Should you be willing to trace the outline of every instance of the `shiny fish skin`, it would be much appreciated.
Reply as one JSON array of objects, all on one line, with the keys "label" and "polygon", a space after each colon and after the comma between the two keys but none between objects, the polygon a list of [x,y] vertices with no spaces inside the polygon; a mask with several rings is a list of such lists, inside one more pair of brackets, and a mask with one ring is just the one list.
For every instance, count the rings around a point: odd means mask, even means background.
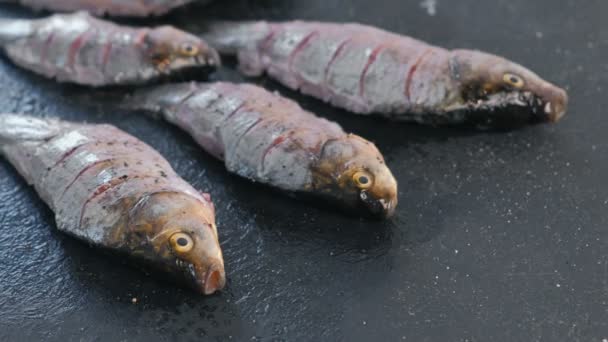
[{"label": "shiny fish skin", "polygon": [[[294,102],[254,85],[223,83],[197,84],[182,83],[162,86],[137,91],[128,101],[127,107],[161,114],[168,121],[184,129],[208,152],[225,163],[226,168],[237,175],[293,193],[303,193],[328,199],[347,207],[361,209],[361,214],[370,214],[385,217],[392,215],[397,204],[397,184],[378,149],[371,142],[352,134],[346,134],[337,124],[318,117],[304,110]],[[360,177],[365,177],[366,185],[357,183]]]},{"label": "shiny fish skin", "polygon": [[[225,285],[224,265],[216,228],[214,208],[209,196],[198,192],[176,174],[166,160],[148,145],[110,125],[93,125],[77,124],[48,119],[40,119],[22,115],[0,114],[0,154],[9,160],[54,212],[58,229],[94,246],[118,252],[171,275],[203,293],[211,294]],[[180,237],[190,241],[186,249],[176,244]]]},{"label": "shiny fish skin", "polygon": [[8,57],[19,66],[49,78],[54,78],[62,82],[68,82],[91,86],[101,86],[135,84],[140,84],[178,72],[206,67],[212,68],[220,64],[219,55],[199,38],[169,26],[163,26],[155,28],[137,28],[117,25],[110,22],[94,18],[83,11],[75,14],[58,15],[36,20],[4,19],[0,20],[0,45]]},{"label": "shiny fish skin", "polygon": [[378,113],[395,119],[435,124],[454,124],[466,122],[474,118],[490,123],[498,119],[515,120],[515,114],[509,114],[514,109],[525,110],[525,120],[530,122],[557,121],[565,114],[568,100],[566,92],[547,82],[523,67],[500,57],[473,50],[447,50],[410,38],[360,24],[341,24],[295,21],[281,23],[259,22],[221,22],[209,24],[202,36],[222,53],[237,55],[242,72],[250,76],[258,76],[265,73],[288,87],[359,114]]},{"label": "shiny fish skin", "polygon": [[163,15],[176,8],[197,0],[156,0],[152,1],[132,0],[123,0],[119,1],[111,0],[11,0],[13,1],[2,0],[5,2],[14,2],[31,8],[35,10],[45,10],[65,12],[70,12],[82,10],[86,11],[98,16],[104,15],[119,16],[142,17]]}]

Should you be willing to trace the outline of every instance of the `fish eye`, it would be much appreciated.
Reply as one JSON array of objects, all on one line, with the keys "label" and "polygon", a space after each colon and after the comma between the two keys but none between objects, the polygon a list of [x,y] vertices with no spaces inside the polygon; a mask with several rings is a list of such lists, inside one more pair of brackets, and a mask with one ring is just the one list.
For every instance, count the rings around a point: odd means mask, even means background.
[{"label": "fish eye", "polygon": [[179,253],[186,253],[192,250],[194,243],[191,237],[185,233],[179,232],[172,235],[169,240],[173,250]]},{"label": "fish eye", "polygon": [[190,43],[183,43],[180,47],[179,52],[183,55],[188,57],[192,57],[197,55],[199,53],[199,49],[194,44]]},{"label": "fish eye", "polygon": [[371,174],[365,171],[359,171],[353,174],[353,181],[358,188],[363,189],[367,189],[372,186],[373,182],[373,178]]},{"label": "fish eye", "polygon": [[503,77],[504,82],[516,88],[521,88],[523,87],[525,83],[523,79],[519,76],[514,74],[509,73],[505,73]]}]

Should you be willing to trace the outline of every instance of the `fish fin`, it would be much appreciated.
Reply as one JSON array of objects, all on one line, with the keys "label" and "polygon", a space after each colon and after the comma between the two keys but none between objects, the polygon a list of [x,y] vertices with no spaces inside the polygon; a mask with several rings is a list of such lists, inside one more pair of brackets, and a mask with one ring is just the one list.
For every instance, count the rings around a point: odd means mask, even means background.
[{"label": "fish fin", "polygon": [[16,40],[21,38],[26,37],[35,33],[33,20],[17,19],[8,19],[4,18],[0,20],[0,45],[5,45],[10,43]]},{"label": "fish fin", "polygon": [[200,36],[222,54],[235,55],[240,51],[244,50],[255,49],[272,31],[271,25],[267,22],[263,21],[210,21],[202,24],[203,32]]},{"label": "fish fin", "polygon": [[55,119],[46,119],[33,117],[25,115],[11,114],[0,114],[0,148],[7,145],[11,145],[19,143],[45,141],[50,139],[58,134],[68,126],[68,124]]},{"label": "fish fin", "polygon": [[157,86],[146,87],[138,89],[127,95],[119,105],[120,108],[132,111],[141,111],[154,117],[158,118],[166,114],[167,110],[175,107],[181,103],[199,88],[198,84],[193,81],[188,83],[168,84]]}]

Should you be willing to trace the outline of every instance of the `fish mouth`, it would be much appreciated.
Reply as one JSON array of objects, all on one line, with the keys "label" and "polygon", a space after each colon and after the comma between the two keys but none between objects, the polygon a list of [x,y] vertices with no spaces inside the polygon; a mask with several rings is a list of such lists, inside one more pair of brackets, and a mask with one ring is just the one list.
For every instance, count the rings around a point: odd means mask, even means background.
[{"label": "fish mouth", "polygon": [[359,195],[359,198],[369,213],[373,216],[378,218],[385,219],[390,217],[394,214],[396,206],[396,199],[374,198],[368,191],[362,190]]},{"label": "fish mouth", "polygon": [[209,267],[204,276],[204,281],[201,291],[206,295],[210,295],[224,288],[226,281],[224,270],[222,266],[216,264]]},{"label": "fish mouth", "polygon": [[201,55],[186,59],[176,59],[170,62],[167,67],[156,67],[157,79],[164,82],[179,81],[194,79],[205,79],[222,65],[218,55],[210,55]]},{"label": "fish mouth", "polygon": [[218,262],[215,262],[205,269],[204,267],[194,267],[194,272],[191,274],[194,276],[196,284],[196,289],[201,293],[205,295],[210,295],[224,288],[226,281],[225,273],[224,268],[222,264]]},{"label": "fish mouth", "polygon": [[177,266],[182,269],[191,287],[198,292],[205,295],[210,295],[223,289],[226,283],[225,271],[222,263],[216,261],[206,268],[203,265],[197,266],[191,263],[178,259],[176,262]]},{"label": "fish mouth", "polygon": [[445,113],[451,122],[458,122],[471,124],[482,127],[495,128],[504,128],[517,127],[529,124],[536,124],[548,122],[557,122],[565,113],[567,104],[567,100],[542,99],[544,98],[531,92],[499,92],[476,100],[460,101],[446,108]]}]

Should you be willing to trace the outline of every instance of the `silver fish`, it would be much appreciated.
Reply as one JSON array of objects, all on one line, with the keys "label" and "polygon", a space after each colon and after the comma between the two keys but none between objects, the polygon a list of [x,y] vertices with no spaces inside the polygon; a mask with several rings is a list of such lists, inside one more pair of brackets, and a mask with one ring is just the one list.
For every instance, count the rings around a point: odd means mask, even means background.
[{"label": "silver fish", "polygon": [[237,175],[290,192],[328,199],[349,208],[360,209],[359,213],[387,217],[394,213],[397,202],[397,184],[383,157],[374,144],[356,135],[345,133],[340,126],[302,109],[297,103],[254,85],[225,83],[195,84],[182,83],[139,90],[128,100],[127,107],[161,114],[168,121],[184,129],[208,152],[225,163],[226,168]]},{"label": "silver fish", "polygon": [[180,7],[193,2],[208,2],[210,1],[198,0],[148,0],[144,1],[140,0],[122,0],[118,1],[112,0],[0,0],[0,2],[18,3],[36,10],[46,10],[64,12],[70,12],[84,10],[98,16],[102,15],[139,17],[156,16],[164,15],[173,9]]},{"label": "silver fish", "polygon": [[360,24],[341,24],[295,21],[280,23],[258,22],[222,22],[210,24],[202,36],[222,53],[236,55],[243,73],[249,76],[258,76],[265,73],[288,87],[359,114],[377,113],[394,119],[434,124],[455,124],[470,122],[485,124],[519,122],[556,122],[566,113],[568,98],[565,91],[549,83],[522,66],[497,56],[473,50],[447,50],[410,38]]},{"label": "silver fish", "polygon": [[117,25],[110,22],[94,18],[83,11],[75,14],[57,15],[38,20],[6,19],[0,20],[0,46],[12,61],[22,67],[49,78],[54,78],[61,82],[68,82],[91,86],[139,84],[178,72],[194,69],[213,68],[220,64],[218,53],[199,38],[169,26],[163,26],[155,28],[137,28]]},{"label": "silver fish", "polygon": [[176,174],[166,160],[148,145],[110,125],[86,125],[20,115],[0,114],[0,154],[7,158],[54,212],[58,230],[95,246],[120,253],[177,278],[204,294],[210,294],[222,288],[225,283],[224,263],[218,240],[214,207],[208,195],[199,193]]}]

